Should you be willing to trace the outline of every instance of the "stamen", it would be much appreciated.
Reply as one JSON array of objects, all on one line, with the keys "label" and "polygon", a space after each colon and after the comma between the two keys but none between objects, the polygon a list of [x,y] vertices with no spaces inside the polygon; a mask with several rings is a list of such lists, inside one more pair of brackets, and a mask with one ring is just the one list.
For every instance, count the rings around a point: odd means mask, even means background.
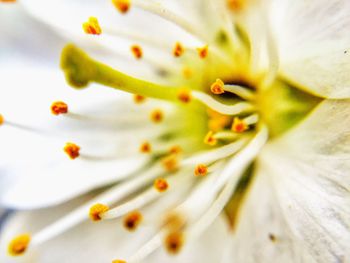
[{"label": "stamen", "polygon": [[146,99],[147,98],[141,95],[135,94],[134,93],[133,99],[134,97],[134,101],[136,104],[140,104],[143,103]]},{"label": "stamen", "polygon": [[191,94],[189,90],[185,89],[184,90],[180,90],[178,94],[178,98],[181,102],[185,103],[189,103],[191,100]]},{"label": "stamen", "polygon": [[164,86],[141,80],[135,78],[124,74],[92,59],[88,55],[78,48],[70,44],[63,49],[61,57],[61,67],[65,73],[66,78],[69,84],[77,88],[81,88],[86,87],[89,83],[91,81],[131,93],[138,94],[147,97],[162,99],[175,102],[178,102],[178,92],[182,89],[178,87],[174,87]]},{"label": "stamen", "polygon": [[231,11],[237,12],[242,10],[244,6],[244,2],[247,0],[227,0],[227,4],[229,8],[230,10],[231,8]]},{"label": "stamen", "polygon": [[140,148],[140,152],[143,153],[150,153],[152,149],[151,144],[149,142],[145,142],[141,144]]},{"label": "stamen", "polygon": [[163,192],[167,190],[169,186],[167,181],[166,180],[162,178],[159,178],[154,181],[154,186],[157,191],[162,192]]},{"label": "stamen", "polygon": [[178,154],[182,152],[182,148],[180,146],[176,145],[174,146],[173,146],[169,149],[169,153],[172,154]]},{"label": "stamen", "polygon": [[181,43],[180,42],[176,42],[176,43],[173,50],[173,54],[175,57],[179,57],[183,54],[185,50]]},{"label": "stamen", "polygon": [[102,31],[100,27],[99,23],[96,17],[90,17],[88,21],[83,23],[83,29],[85,33],[95,35],[99,35],[103,32]]},{"label": "stamen", "polygon": [[213,135],[215,139],[220,140],[232,140],[238,138],[239,135],[238,134],[231,131],[220,131],[222,132],[218,132]]},{"label": "stamen", "polygon": [[7,3],[14,3],[17,1],[15,0],[0,0],[0,2]]},{"label": "stamen", "polygon": [[98,204],[93,205],[90,209],[89,213],[89,217],[90,217],[92,221],[100,221],[102,219],[101,216],[104,213],[108,211],[109,211],[109,207],[106,205],[98,203]]},{"label": "stamen", "polygon": [[192,96],[215,111],[216,111],[222,114],[229,115],[235,115],[249,111],[253,110],[253,105],[249,103],[245,102],[240,102],[233,105],[226,105],[214,99],[210,96],[202,92],[196,91],[192,91]]},{"label": "stamen", "polygon": [[164,115],[162,111],[163,110],[158,109],[156,109],[152,111],[150,117],[150,118],[154,123],[158,123],[162,121],[164,117]]},{"label": "stamen", "polygon": [[214,135],[213,131],[209,131],[206,135],[204,139],[204,143],[209,145],[212,146],[216,145],[217,141],[213,135]]},{"label": "stamen", "polygon": [[119,12],[120,12],[124,14],[128,12],[130,8],[131,2],[130,0],[112,0],[112,2]]},{"label": "stamen", "polygon": [[24,254],[27,249],[29,245],[31,238],[29,234],[23,234],[18,236],[11,241],[8,246],[8,253],[13,256],[18,256]]},{"label": "stamen", "polygon": [[184,235],[182,232],[178,231],[174,232],[172,232],[167,235],[164,241],[164,244],[167,250],[170,254],[176,254],[182,249],[184,242]]},{"label": "stamen", "polygon": [[208,167],[204,164],[198,164],[195,169],[194,171],[194,175],[197,176],[203,176],[207,175],[208,171]]},{"label": "stamen", "polygon": [[136,59],[141,59],[143,55],[143,53],[142,48],[138,45],[132,45],[130,48],[130,49],[132,53]]},{"label": "stamen", "polygon": [[127,230],[131,231],[135,231],[137,227],[138,227],[142,220],[142,214],[140,212],[136,211],[129,213],[124,219],[124,226]]},{"label": "stamen", "polygon": [[70,159],[75,159],[80,156],[79,150],[80,152],[80,147],[77,145],[73,143],[68,142],[63,149],[65,153],[69,156]]},{"label": "stamen", "polygon": [[170,154],[162,159],[162,161],[161,161],[163,166],[166,170],[167,171],[172,172],[177,170],[178,168],[178,162],[177,155],[175,154]]},{"label": "stamen", "polygon": [[208,55],[208,45],[206,45],[206,46],[198,48],[197,49],[198,54],[201,59],[205,59]]},{"label": "stamen", "polygon": [[5,120],[2,114],[0,114],[0,127],[3,123],[4,125]]},{"label": "stamen", "polygon": [[59,101],[57,101],[53,103],[52,102],[51,109],[52,114],[56,115],[65,114],[68,112],[68,106],[65,102]]},{"label": "stamen", "polygon": [[128,263],[126,261],[122,260],[113,260],[112,263]]},{"label": "stamen", "polygon": [[248,100],[252,100],[254,97],[254,93],[249,90],[246,88],[239,85],[231,85],[227,84],[223,86],[224,91],[230,92],[237,95],[238,96],[244,99]]},{"label": "stamen", "polygon": [[238,117],[235,117],[231,128],[233,132],[241,133],[247,130],[248,129],[248,125],[246,124],[244,120],[242,120]]},{"label": "stamen", "polygon": [[224,89],[224,82],[220,79],[216,79],[216,80],[211,86],[211,92],[214,94],[219,95],[224,93],[225,92]]}]

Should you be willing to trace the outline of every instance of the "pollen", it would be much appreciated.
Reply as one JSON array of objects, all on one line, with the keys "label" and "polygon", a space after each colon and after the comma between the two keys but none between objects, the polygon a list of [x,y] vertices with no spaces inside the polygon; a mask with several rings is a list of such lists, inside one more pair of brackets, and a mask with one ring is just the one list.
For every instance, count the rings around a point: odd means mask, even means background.
[{"label": "pollen", "polygon": [[156,109],[152,111],[150,115],[150,119],[155,123],[159,123],[163,120],[164,116],[163,112],[161,111],[163,110],[157,109]]},{"label": "pollen", "polygon": [[83,25],[83,29],[86,34],[96,35],[100,35],[102,32],[101,28],[98,21],[96,17],[90,17],[87,22],[84,22]]},{"label": "pollen", "polygon": [[89,217],[90,217],[92,221],[100,221],[102,219],[101,216],[101,215],[109,210],[109,208],[108,206],[103,204],[98,203],[92,206],[91,207],[89,213]]},{"label": "pollen", "polygon": [[162,164],[165,169],[170,172],[176,171],[178,167],[178,161],[177,154],[170,154],[162,159]]},{"label": "pollen", "polygon": [[142,48],[138,45],[132,45],[130,48],[130,49],[132,53],[136,59],[141,59],[143,56],[143,52]]},{"label": "pollen", "polygon": [[143,218],[141,213],[138,211],[134,211],[125,216],[124,221],[123,223],[125,228],[130,231],[135,231],[141,222]]},{"label": "pollen", "polygon": [[3,123],[4,125],[5,120],[2,114],[0,114],[0,127]]},{"label": "pollen", "polygon": [[8,253],[13,256],[18,256],[24,254],[27,249],[30,242],[31,238],[29,234],[23,234],[18,236],[11,241],[8,246]]},{"label": "pollen", "polygon": [[179,57],[182,56],[185,50],[181,43],[180,42],[176,42],[176,43],[173,49],[173,54],[175,57]]},{"label": "pollen", "polygon": [[201,59],[205,59],[208,55],[209,51],[208,45],[204,45],[206,46],[198,48],[197,49],[198,54]]},{"label": "pollen", "polygon": [[233,132],[241,133],[245,131],[249,128],[247,124],[244,121],[237,117],[235,117],[231,128]]},{"label": "pollen", "polygon": [[204,164],[199,164],[195,167],[194,174],[196,176],[204,176],[208,173],[208,169],[206,165]]},{"label": "pollen", "polygon": [[184,242],[184,236],[182,232],[176,231],[174,232],[172,232],[167,235],[164,241],[165,246],[167,250],[170,254],[176,254],[180,251],[183,246]]},{"label": "pollen", "polygon": [[68,112],[68,106],[65,102],[59,101],[55,101],[57,102],[53,102],[51,106],[51,110],[52,114],[56,115],[65,114]]},{"label": "pollen", "polygon": [[225,92],[224,89],[224,82],[220,79],[216,79],[216,81],[211,85],[211,89],[210,87],[212,93],[218,95],[223,94]]},{"label": "pollen", "polygon": [[154,181],[154,185],[155,189],[159,192],[165,192],[168,188],[169,187],[168,183],[165,179],[161,178],[159,178]]},{"label": "pollen", "polygon": [[119,11],[124,14],[128,12],[130,8],[131,4],[131,1],[129,0],[112,0],[112,2],[117,9]]},{"label": "pollen", "polygon": [[213,135],[214,135],[213,131],[209,131],[206,135],[204,139],[204,143],[208,145],[212,146],[216,145],[217,141],[214,137]]},{"label": "pollen", "polygon": [[145,102],[146,98],[145,96],[139,95],[138,94],[134,94],[133,98],[135,103],[137,104],[141,104],[141,103]]},{"label": "pollen", "polygon": [[145,142],[141,144],[140,148],[140,152],[143,153],[150,153],[152,149],[151,144],[149,142]]},{"label": "pollen", "polygon": [[184,90],[180,90],[178,94],[178,98],[181,102],[185,103],[189,103],[191,100],[191,95],[189,90],[185,89]]},{"label": "pollen", "polygon": [[69,142],[68,142],[63,149],[65,153],[69,156],[69,158],[73,160],[74,159],[75,159],[80,156],[80,147],[77,145],[73,143]]}]

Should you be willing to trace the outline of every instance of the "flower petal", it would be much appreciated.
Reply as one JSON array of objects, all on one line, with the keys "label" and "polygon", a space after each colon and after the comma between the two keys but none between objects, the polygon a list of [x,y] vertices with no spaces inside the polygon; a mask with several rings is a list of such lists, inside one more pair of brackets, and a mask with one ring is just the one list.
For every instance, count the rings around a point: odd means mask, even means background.
[{"label": "flower petal", "polygon": [[271,14],[271,22],[274,28],[279,49],[281,64],[281,73],[292,83],[316,95],[328,98],[350,98],[350,78],[348,73],[350,70],[350,52],[349,48],[350,42],[350,21],[349,17],[350,7],[350,2],[346,0],[337,0],[333,1],[319,0],[304,1],[302,0],[295,1],[282,0],[274,2],[273,8]]},{"label": "flower petal", "polygon": [[349,114],[350,106],[350,100],[344,100],[338,101],[328,100],[322,103],[304,122],[277,141],[271,144],[262,155],[262,161],[270,176],[277,194],[278,201],[292,231],[303,243],[317,262],[345,262],[349,260],[348,244],[350,243],[350,197],[349,193],[350,189],[349,171],[350,167],[350,118]]}]

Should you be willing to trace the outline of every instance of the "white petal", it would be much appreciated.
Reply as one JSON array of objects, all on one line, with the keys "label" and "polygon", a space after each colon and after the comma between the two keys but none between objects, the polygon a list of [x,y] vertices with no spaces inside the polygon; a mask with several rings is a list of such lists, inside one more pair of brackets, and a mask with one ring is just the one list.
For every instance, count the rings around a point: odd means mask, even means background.
[{"label": "white petal", "polygon": [[349,48],[350,42],[350,20],[349,16],[350,8],[350,2],[346,0],[336,0],[332,1],[322,0],[298,1],[280,0],[274,2],[272,13],[271,22],[275,30],[277,42],[281,59],[281,72],[289,81],[317,95],[329,98],[350,98],[350,78],[348,73],[350,70],[350,52]]},{"label": "white petal", "polygon": [[256,167],[257,171],[252,182],[252,184],[247,194],[247,199],[243,201],[241,209],[238,214],[238,220],[232,233],[233,240],[226,245],[227,249],[226,257],[228,262],[262,263],[275,262],[314,262],[302,245],[302,243],[291,231],[276,198],[276,194],[272,188],[272,184],[269,172],[260,163]]},{"label": "white petal", "polygon": [[291,229],[303,242],[317,262],[345,262],[349,261],[350,225],[349,165],[350,155],[350,119],[349,115],[350,105],[350,100],[336,101],[329,100],[324,102],[316,108],[312,115],[296,128],[274,143],[263,153],[262,159],[274,185],[280,205]]}]

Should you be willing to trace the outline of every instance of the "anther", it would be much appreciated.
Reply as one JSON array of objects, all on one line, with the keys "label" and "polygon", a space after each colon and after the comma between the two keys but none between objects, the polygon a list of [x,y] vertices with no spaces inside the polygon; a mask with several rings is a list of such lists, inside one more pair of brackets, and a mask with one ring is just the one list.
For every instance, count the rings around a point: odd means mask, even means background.
[{"label": "anther", "polygon": [[132,45],[130,48],[130,49],[132,53],[136,59],[141,59],[143,55],[143,53],[142,48],[138,45]]},{"label": "anther", "polygon": [[146,99],[146,97],[141,95],[135,94],[134,94],[133,98],[135,103],[138,104],[139,104],[143,103]]},{"label": "anther", "polygon": [[4,124],[5,119],[4,118],[2,114],[0,114],[0,127],[3,123]]},{"label": "anther", "polygon": [[224,82],[220,79],[216,79],[216,81],[211,85],[211,89],[210,87],[212,93],[218,95],[223,94],[225,92],[224,89]]},{"label": "anther", "polygon": [[206,45],[206,46],[198,48],[197,49],[198,54],[201,59],[205,59],[208,55],[208,45]]},{"label": "anther", "polygon": [[112,0],[112,2],[117,9],[119,11],[124,14],[128,12],[130,8],[131,2],[130,0]]},{"label": "anther", "polygon": [[130,231],[134,231],[138,227],[142,220],[142,214],[138,211],[134,211],[125,216],[124,221],[123,223],[125,228]]},{"label": "anther", "polygon": [[80,147],[77,145],[73,143],[68,142],[63,149],[65,153],[69,156],[70,159],[75,159],[80,156]]},{"label": "anther", "polygon": [[176,43],[173,49],[173,55],[176,57],[180,57],[182,54],[183,56],[183,54],[185,50],[181,43],[180,42],[176,42]]},{"label": "anther", "polygon": [[230,9],[235,12],[237,12],[243,9],[244,3],[245,0],[227,0],[227,4],[229,8]]},{"label": "anther", "polygon": [[177,232],[172,232],[167,235],[164,241],[167,251],[172,254],[175,254],[179,252],[183,246],[184,240],[184,236],[182,232],[175,231]]},{"label": "anther", "polygon": [[154,181],[154,188],[159,192],[165,192],[168,188],[169,187],[168,183],[165,179],[161,178],[159,178]]},{"label": "anther", "polygon": [[15,0],[0,0],[0,2],[7,3],[14,3],[17,1]]},{"label": "anther", "polygon": [[56,115],[65,114],[68,112],[68,106],[65,102],[59,101],[55,101],[57,102],[53,102],[51,106],[51,110],[52,114]]},{"label": "anther", "polygon": [[185,90],[180,90],[178,93],[178,98],[181,102],[185,103],[189,103],[191,100],[191,95],[189,90],[183,89]]},{"label": "anther", "polygon": [[231,130],[238,133],[241,133],[245,131],[249,128],[247,124],[246,125],[245,121],[240,119],[241,118],[235,117],[232,125]]},{"label": "anther", "polygon": [[101,28],[98,21],[96,17],[90,17],[87,22],[84,22],[83,25],[83,29],[86,34],[96,35],[100,35],[102,32]]},{"label": "anther", "polygon": [[8,246],[8,253],[13,256],[18,256],[24,254],[27,249],[30,242],[31,238],[29,234],[23,234],[18,236],[11,241]]},{"label": "anther", "polygon": [[209,131],[206,135],[204,139],[204,143],[209,145],[212,146],[216,145],[217,141],[214,137],[213,135],[214,135],[213,131]]},{"label": "anther", "polygon": [[178,168],[178,161],[177,154],[170,154],[162,159],[162,164],[165,169],[170,172],[176,171]]},{"label": "anther", "polygon": [[150,119],[155,123],[158,123],[162,121],[164,117],[163,113],[160,109],[156,109],[152,111],[150,115]]},{"label": "anther", "polygon": [[174,154],[178,154],[182,152],[182,148],[180,146],[176,145],[174,146],[173,146],[169,149],[169,153]]},{"label": "anther", "polygon": [[128,263],[126,261],[122,260],[113,260],[112,263]]},{"label": "anther", "polygon": [[152,149],[151,144],[149,142],[145,142],[141,144],[140,148],[140,152],[143,153],[150,153]]},{"label": "anther", "polygon": [[194,174],[196,176],[204,176],[208,173],[208,169],[206,165],[204,164],[199,164],[195,167]]},{"label": "anther", "polygon": [[94,205],[90,208],[89,214],[89,218],[90,217],[92,221],[100,221],[102,219],[101,216],[101,215],[109,210],[109,208],[108,206],[103,204],[98,203]]},{"label": "anther", "polygon": [[183,74],[184,78],[189,79],[191,78],[193,74],[192,70],[188,67],[184,67],[182,70],[182,76]]}]

